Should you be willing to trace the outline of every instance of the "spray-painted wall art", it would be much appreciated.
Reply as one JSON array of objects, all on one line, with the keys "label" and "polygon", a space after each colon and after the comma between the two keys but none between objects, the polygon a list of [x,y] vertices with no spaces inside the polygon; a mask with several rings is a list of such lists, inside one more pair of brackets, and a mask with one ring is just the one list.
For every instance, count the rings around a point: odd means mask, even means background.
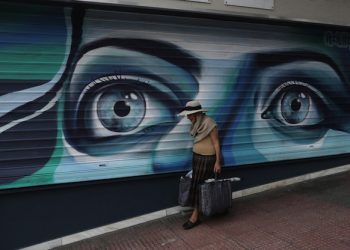
[{"label": "spray-painted wall art", "polygon": [[350,32],[315,26],[290,26],[283,24],[262,24],[249,22],[113,11],[80,6],[76,9],[69,6],[1,3],[0,42],[0,111],[0,189],[70,182],[137,176],[180,171],[190,168],[192,140],[189,134],[190,123],[186,118],[176,116],[186,102],[193,99],[199,100],[218,124],[225,168],[250,164],[350,153],[350,119],[349,64]]}]

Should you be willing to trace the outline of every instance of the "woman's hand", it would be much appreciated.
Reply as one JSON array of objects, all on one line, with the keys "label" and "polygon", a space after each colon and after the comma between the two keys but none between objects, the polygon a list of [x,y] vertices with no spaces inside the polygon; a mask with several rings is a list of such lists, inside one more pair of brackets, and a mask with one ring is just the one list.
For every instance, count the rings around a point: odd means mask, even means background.
[{"label": "woman's hand", "polygon": [[219,174],[221,171],[221,167],[220,163],[216,161],[214,167],[214,173],[215,173]]}]

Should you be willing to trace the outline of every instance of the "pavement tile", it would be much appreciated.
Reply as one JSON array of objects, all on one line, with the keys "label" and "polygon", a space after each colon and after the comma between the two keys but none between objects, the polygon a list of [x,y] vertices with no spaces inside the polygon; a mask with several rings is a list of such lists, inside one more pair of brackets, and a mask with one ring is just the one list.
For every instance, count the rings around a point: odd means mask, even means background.
[{"label": "pavement tile", "polygon": [[326,236],[328,235],[320,234],[319,232],[315,231],[316,232],[310,232],[308,233],[309,234],[301,235],[297,238],[291,243],[296,249],[346,249],[350,249],[346,245],[341,242],[329,237]]},{"label": "pavement tile", "polygon": [[216,224],[215,229],[224,234],[227,234],[231,236],[233,235],[236,236],[252,231],[257,230],[257,227],[252,224],[243,222],[244,221],[233,221],[235,222],[226,223],[222,225],[217,225]]},{"label": "pavement tile", "polygon": [[272,245],[277,244],[283,246],[289,246],[289,244],[271,234],[268,233],[257,229],[258,230],[254,230],[238,235],[231,235],[232,239],[247,249],[268,249]]},{"label": "pavement tile", "polygon": [[337,243],[341,243],[341,245],[344,245],[348,247],[349,250],[350,248],[350,227],[345,227],[336,225],[332,225],[330,228],[333,230],[329,230],[329,227],[321,227],[315,230],[316,232],[320,234],[325,238],[329,239],[329,241],[336,241]]},{"label": "pavement tile", "polygon": [[223,234],[215,230],[212,230],[209,226],[204,223],[190,230],[184,230],[181,228],[183,227],[174,229],[174,231],[186,244],[190,246],[194,249],[197,249],[203,247],[207,245],[214,244],[218,242],[226,240],[226,239]]},{"label": "pavement tile", "polygon": [[287,243],[283,241],[277,240],[276,241],[264,244],[260,246],[253,248],[255,250],[271,250],[275,249],[286,250],[295,250],[295,247],[290,244]]},{"label": "pavement tile", "polygon": [[201,248],[198,248],[198,250],[219,250],[217,249],[224,250],[233,250],[231,249],[238,250],[245,250],[246,248],[235,241],[233,240],[227,239],[224,241],[218,242],[214,244],[207,245]]}]

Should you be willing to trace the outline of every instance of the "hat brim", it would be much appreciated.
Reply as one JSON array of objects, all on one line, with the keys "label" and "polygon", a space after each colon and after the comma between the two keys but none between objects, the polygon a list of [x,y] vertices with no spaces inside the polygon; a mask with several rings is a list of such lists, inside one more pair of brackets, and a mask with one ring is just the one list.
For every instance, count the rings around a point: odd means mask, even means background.
[{"label": "hat brim", "polygon": [[201,112],[206,112],[208,111],[204,109],[201,109],[197,110],[190,110],[192,111],[185,110],[179,113],[178,116],[185,116],[196,113]]}]

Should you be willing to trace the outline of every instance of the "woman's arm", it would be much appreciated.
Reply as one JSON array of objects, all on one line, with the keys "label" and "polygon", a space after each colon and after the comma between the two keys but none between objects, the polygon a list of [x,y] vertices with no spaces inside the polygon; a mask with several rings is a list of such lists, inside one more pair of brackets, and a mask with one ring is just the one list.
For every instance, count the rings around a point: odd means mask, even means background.
[{"label": "woman's arm", "polygon": [[216,161],[214,167],[214,172],[216,173],[220,173],[221,171],[221,164],[220,159],[221,155],[219,139],[218,132],[217,128],[215,127],[210,133],[210,137],[215,150],[216,157]]}]

